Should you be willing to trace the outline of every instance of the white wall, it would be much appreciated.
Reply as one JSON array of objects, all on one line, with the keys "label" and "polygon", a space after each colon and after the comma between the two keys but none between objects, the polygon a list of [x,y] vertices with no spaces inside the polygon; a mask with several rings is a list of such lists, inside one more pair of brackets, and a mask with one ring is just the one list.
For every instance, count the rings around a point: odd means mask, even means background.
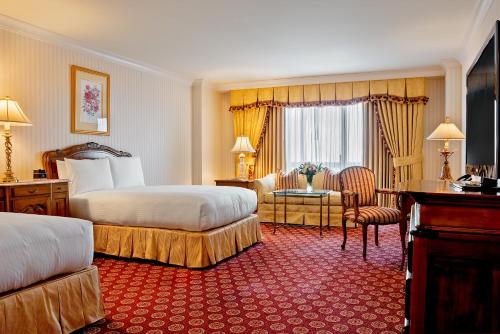
[{"label": "white wall", "polygon": [[222,116],[222,126],[223,130],[221,135],[222,139],[221,166],[221,172],[223,177],[228,178],[232,178],[236,177],[236,165],[235,161],[236,158],[235,153],[232,153],[231,150],[235,142],[233,125],[233,114],[229,111],[230,105],[230,92],[225,92],[220,94],[222,94],[221,100],[222,110],[221,108]]},{"label": "white wall", "polygon": [[202,184],[203,180],[203,165],[202,167],[203,158],[202,149],[203,151],[202,138],[203,110],[203,92],[202,88],[203,80],[198,79],[193,82],[191,89],[192,117],[192,183],[196,185]]},{"label": "white wall", "polygon": [[[14,149],[13,168],[17,178],[31,178],[33,169],[42,167],[40,154],[44,151],[92,141],[107,145],[117,149],[127,151],[142,158],[146,182],[150,184],[180,184],[191,183],[191,82],[142,71],[76,48],[55,43],[42,41],[29,36],[0,28],[0,96],[8,95],[18,100],[21,107],[33,123],[32,127],[12,127]],[[95,136],[74,134],[70,134],[70,67],[74,64],[110,74],[111,81],[110,94],[110,136]],[[4,168],[4,154],[0,151],[0,167]]]},{"label": "white wall", "polygon": [[[445,77],[432,77],[430,78],[426,78],[426,96],[430,97],[425,109],[424,126],[424,138],[426,138],[438,125],[444,121],[445,117]],[[440,176],[442,164],[441,156],[437,150],[443,147],[443,141],[430,141],[424,139],[423,152],[423,179],[430,180],[436,179]],[[460,163],[455,161],[452,156],[451,163],[457,165]],[[452,174],[453,177],[457,177],[460,175]]]},{"label": "white wall", "polygon": [[222,120],[223,116],[221,102],[222,104],[222,96],[210,82],[199,79],[193,82],[192,90],[192,111],[193,115],[192,150],[193,169],[192,167],[193,184],[200,184],[211,185],[215,184],[214,180],[225,177],[222,167],[222,153],[223,133],[224,133]]}]

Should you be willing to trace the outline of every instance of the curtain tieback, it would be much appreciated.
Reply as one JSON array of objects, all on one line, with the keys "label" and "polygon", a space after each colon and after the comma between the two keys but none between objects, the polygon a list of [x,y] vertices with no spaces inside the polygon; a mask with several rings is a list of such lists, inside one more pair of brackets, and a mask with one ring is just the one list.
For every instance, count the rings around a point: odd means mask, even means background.
[{"label": "curtain tieback", "polygon": [[418,153],[418,154],[409,155],[400,157],[393,157],[393,163],[395,168],[404,166],[417,164],[422,162],[422,153]]}]

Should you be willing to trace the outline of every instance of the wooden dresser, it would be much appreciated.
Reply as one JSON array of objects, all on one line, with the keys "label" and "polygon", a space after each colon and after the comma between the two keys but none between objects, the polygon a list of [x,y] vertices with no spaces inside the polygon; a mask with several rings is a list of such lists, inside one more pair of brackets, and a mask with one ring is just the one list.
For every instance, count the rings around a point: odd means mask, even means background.
[{"label": "wooden dresser", "polygon": [[406,293],[406,316],[404,333],[500,333],[500,196],[495,194],[468,193],[455,190],[445,181],[413,181],[401,185],[399,190],[403,192],[403,202],[410,203],[409,199],[415,203],[412,210],[408,254],[408,263]]},{"label": "wooden dresser", "polygon": [[46,179],[42,180],[37,180],[23,181],[15,183],[0,183],[0,211],[22,213],[45,215],[65,216],[69,216],[69,204],[68,181],[64,180],[51,180]]}]

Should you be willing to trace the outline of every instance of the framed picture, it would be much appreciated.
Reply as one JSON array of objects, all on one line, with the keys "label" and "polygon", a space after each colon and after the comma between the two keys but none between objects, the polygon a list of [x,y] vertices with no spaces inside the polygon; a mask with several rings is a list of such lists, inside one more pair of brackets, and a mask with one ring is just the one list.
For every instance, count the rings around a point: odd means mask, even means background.
[{"label": "framed picture", "polygon": [[71,133],[102,135],[109,135],[110,123],[109,97],[110,95],[110,78],[109,74],[99,72],[74,65],[71,65]]}]

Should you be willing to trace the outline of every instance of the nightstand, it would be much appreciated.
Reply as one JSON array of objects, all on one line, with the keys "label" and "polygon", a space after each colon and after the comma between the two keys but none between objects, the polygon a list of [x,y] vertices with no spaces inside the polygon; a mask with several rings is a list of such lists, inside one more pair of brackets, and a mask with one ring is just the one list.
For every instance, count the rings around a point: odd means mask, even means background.
[{"label": "nightstand", "polygon": [[39,179],[8,183],[0,183],[0,211],[5,212],[11,212],[43,215],[64,216],[69,216],[69,202],[68,181],[55,179]]},{"label": "nightstand", "polygon": [[235,179],[227,179],[215,180],[216,186],[228,186],[239,187],[249,189],[254,189],[254,181],[252,180],[248,180],[233,178]]}]

